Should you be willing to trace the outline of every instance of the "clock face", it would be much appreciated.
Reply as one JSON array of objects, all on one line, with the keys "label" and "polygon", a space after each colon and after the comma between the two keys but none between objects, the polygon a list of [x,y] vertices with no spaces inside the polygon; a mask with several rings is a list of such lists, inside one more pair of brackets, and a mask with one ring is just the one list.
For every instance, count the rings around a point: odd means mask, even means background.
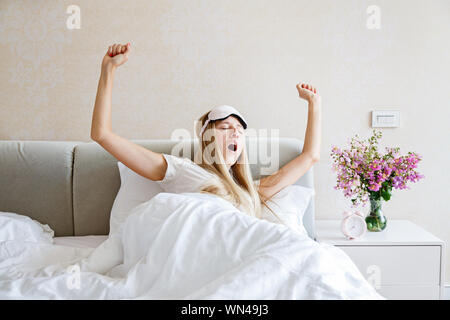
[{"label": "clock face", "polygon": [[345,224],[346,225],[346,229],[348,236],[355,238],[360,236],[365,233],[366,224],[365,223],[364,219],[358,216],[352,216],[348,218]]}]

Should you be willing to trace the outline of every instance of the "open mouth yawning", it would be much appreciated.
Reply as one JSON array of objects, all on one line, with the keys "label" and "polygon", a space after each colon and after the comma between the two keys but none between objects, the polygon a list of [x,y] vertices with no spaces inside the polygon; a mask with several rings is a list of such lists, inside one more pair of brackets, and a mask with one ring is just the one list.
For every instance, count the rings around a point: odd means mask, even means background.
[{"label": "open mouth yawning", "polygon": [[233,143],[228,145],[228,149],[234,152],[237,151],[237,144]]}]

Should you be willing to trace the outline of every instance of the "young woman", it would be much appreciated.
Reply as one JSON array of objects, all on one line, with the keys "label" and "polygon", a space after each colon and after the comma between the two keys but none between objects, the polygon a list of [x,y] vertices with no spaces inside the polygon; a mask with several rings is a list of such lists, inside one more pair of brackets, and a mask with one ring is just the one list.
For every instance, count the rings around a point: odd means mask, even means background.
[{"label": "young woman", "polygon": [[195,161],[149,150],[113,133],[111,123],[111,102],[113,82],[116,68],[128,61],[131,50],[131,44],[124,45],[116,44],[110,46],[102,61],[101,72],[93,114],[91,132],[91,138],[98,143],[119,161],[138,174],[156,182],[167,192],[179,193],[184,192],[203,192],[215,194],[229,201],[242,211],[252,216],[261,218],[261,205],[282,189],[294,183],[319,160],[321,135],[321,99],[315,88],[308,84],[301,83],[296,85],[300,97],[308,102],[308,120],[302,153],[271,175],[254,182],[250,172],[245,145],[245,131],[247,123],[242,115],[232,106],[217,106],[199,118],[200,129],[196,131],[200,142],[200,156]]}]

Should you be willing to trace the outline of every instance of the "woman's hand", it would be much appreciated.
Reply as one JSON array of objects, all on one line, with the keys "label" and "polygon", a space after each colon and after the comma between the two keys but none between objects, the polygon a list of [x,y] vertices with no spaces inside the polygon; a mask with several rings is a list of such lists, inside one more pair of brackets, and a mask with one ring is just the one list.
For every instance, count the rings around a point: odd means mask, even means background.
[{"label": "woman's hand", "polygon": [[315,102],[320,101],[320,97],[318,93],[317,92],[316,88],[308,84],[300,83],[296,85],[296,86],[299,93],[299,97],[311,103],[311,102]]},{"label": "woman's hand", "polygon": [[131,45],[132,44],[128,43],[126,45],[114,44],[110,46],[109,46],[108,50],[103,58],[102,64],[102,68],[116,68],[124,63],[128,60],[129,55],[131,51]]}]

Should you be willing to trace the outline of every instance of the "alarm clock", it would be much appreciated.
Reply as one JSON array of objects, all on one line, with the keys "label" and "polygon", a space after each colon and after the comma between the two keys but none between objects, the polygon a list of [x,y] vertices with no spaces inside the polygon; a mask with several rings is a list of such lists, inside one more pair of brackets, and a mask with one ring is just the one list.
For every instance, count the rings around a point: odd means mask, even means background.
[{"label": "alarm clock", "polygon": [[367,228],[364,216],[360,211],[350,212],[352,211],[343,211],[343,218],[342,222],[341,227],[343,233],[349,240],[358,238],[362,237],[365,233]]}]

